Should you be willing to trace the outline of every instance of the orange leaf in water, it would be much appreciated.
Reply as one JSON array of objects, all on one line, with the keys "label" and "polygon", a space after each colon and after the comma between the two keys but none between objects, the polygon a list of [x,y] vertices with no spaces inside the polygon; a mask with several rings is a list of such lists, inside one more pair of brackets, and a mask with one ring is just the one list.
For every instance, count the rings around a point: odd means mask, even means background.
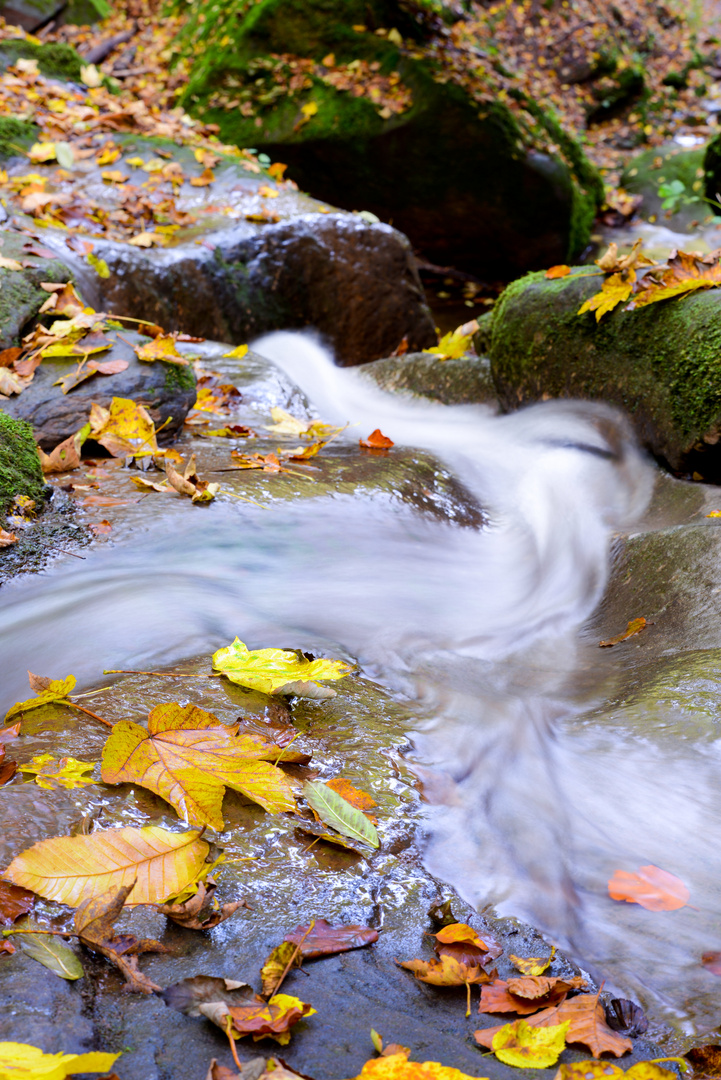
[{"label": "orange leaf in water", "polygon": [[373,822],[377,824],[377,820],[370,811],[377,804],[370,795],[354,787],[348,780],[338,777],[326,782],[326,786],[330,788],[352,805],[363,813]]},{"label": "orange leaf in water", "polygon": [[571,268],[563,263],[552,267],[547,270],[545,276],[549,280],[554,280],[562,278],[569,275],[571,272]]},{"label": "orange leaf in water", "polygon": [[394,446],[393,441],[384,435],[379,429],[375,429],[369,436],[367,440],[359,440],[359,444],[362,448],[369,449],[386,449]]},{"label": "orange leaf in water", "polygon": [[703,288],[718,287],[721,283],[721,262],[716,251],[701,257],[698,253],[678,251],[668,260],[666,268],[648,274],[639,284],[639,290],[634,297],[630,307],[637,308]]},{"label": "orange leaf in water", "polygon": [[641,867],[637,873],[630,873],[617,869],[608,883],[609,894],[612,899],[637,904],[651,911],[666,911],[679,909],[687,904],[690,894],[685,884],[677,876],[652,865]]},{"label": "orange leaf in water", "polygon": [[611,647],[624,641],[638,634],[648,626],[647,621],[643,616],[629,621],[626,630],[619,634],[611,638],[599,642],[599,647]]}]

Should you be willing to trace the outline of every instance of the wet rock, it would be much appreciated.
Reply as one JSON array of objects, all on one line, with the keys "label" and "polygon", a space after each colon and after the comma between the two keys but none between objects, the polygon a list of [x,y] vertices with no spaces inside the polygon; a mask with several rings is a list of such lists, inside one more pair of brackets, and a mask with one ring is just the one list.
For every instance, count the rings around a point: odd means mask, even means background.
[{"label": "wet rock", "polygon": [[6,400],[3,406],[9,415],[28,421],[40,446],[45,450],[50,450],[80,429],[87,421],[92,402],[108,408],[113,397],[129,398],[145,405],[157,428],[165,425],[159,439],[166,441],[181,429],[186,416],[196,399],[196,382],[192,366],[184,367],[160,361],[150,363],[137,360],[132,344],[145,344],[149,339],[130,331],[123,331],[121,338],[116,331],[107,331],[105,336],[113,342],[112,348],[96,356],[99,362],[125,360],[129,365],[124,371],[110,375],[96,375],[64,394],[56,381],[77,368],[77,360],[62,358],[46,358],[35,372],[33,380],[21,393]]},{"label": "wet rock", "polygon": [[496,403],[496,395],[490,372],[490,364],[486,358],[471,357],[443,360],[431,353],[410,353],[402,356],[383,359],[361,366],[360,370],[381,388],[390,392],[400,392],[439,401],[445,404]]},{"label": "wet rock", "polygon": [[4,411],[0,411],[0,516],[4,513],[16,495],[24,495],[38,502],[42,500],[45,485],[31,427],[27,424],[14,419]]},{"label": "wet rock", "polygon": [[39,286],[41,282],[67,282],[73,279],[71,272],[59,259],[31,255],[33,248],[37,249],[42,246],[27,236],[9,230],[0,232],[0,256],[22,264],[22,269],[14,270],[0,267],[0,351],[17,345],[24,328],[37,314],[40,308],[48,298],[48,293]]},{"label": "wet rock", "polygon": [[[603,185],[579,146],[533,101],[524,105],[558,150],[554,157],[524,137],[510,110],[502,102],[480,103],[453,81],[437,79],[431,61],[410,57],[425,32],[422,24],[397,0],[296,1],[291,19],[284,0],[261,0],[242,18],[223,22],[224,46],[209,45],[195,61],[183,100],[185,108],[219,125],[222,139],[240,146],[253,145],[289,165],[289,175],[304,189],[347,209],[367,209],[402,230],[432,263],[455,266],[494,280],[511,277],[524,269],[566,261],[585,247]],[[287,95],[282,84],[305,77],[298,93]],[[365,93],[363,82],[377,82],[375,99]],[[215,19],[210,3],[205,18]],[[310,71],[297,67],[313,60]]]},{"label": "wet rock", "polygon": [[490,355],[493,377],[502,407],[508,410],[549,397],[587,398],[615,403],[630,413],[641,441],[662,464],[676,472],[715,482],[721,481],[721,388],[717,359],[721,345],[721,292],[712,289],[675,301],[662,302],[627,313],[620,306],[597,323],[593,313],[576,314],[582,303],[600,289],[600,279],[583,268],[558,281],[547,281],[543,273],[530,274],[509,285],[493,311]]},{"label": "wet rock", "polygon": [[[675,143],[668,143],[662,146],[646,150],[631,159],[622,173],[621,186],[631,194],[644,196],[640,211],[645,219],[654,215],[659,222],[669,221],[669,227],[677,231],[689,229],[691,223],[706,218],[712,208],[703,202],[704,189],[705,151],[703,147],[687,151]],[[670,206],[662,206],[668,197],[658,193],[662,185],[673,185],[675,181],[682,184]]]}]

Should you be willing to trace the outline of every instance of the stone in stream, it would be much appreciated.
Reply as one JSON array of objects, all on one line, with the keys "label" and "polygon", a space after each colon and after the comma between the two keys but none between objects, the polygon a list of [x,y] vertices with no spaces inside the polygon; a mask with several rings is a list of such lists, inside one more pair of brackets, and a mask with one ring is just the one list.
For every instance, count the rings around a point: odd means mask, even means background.
[{"label": "stone in stream", "polygon": [[431,353],[421,352],[382,359],[361,366],[359,370],[383,390],[425,398],[447,404],[464,404],[487,403],[495,406],[497,400],[488,360],[484,357],[465,357],[457,359],[443,359]]},{"label": "stone in stream", "polygon": [[[631,158],[625,167],[621,176],[621,187],[629,193],[644,197],[640,209],[641,215],[647,219],[653,217],[660,223],[668,222],[669,227],[678,232],[687,230],[692,231],[699,221],[707,218],[714,208],[703,201],[705,182],[705,148],[685,149],[676,143],[670,142],[658,147],[653,147]],[[671,185],[669,192],[676,190],[676,198],[658,192],[666,185]],[[674,182],[683,186],[677,189],[673,188]],[[662,205],[669,200],[671,205]]]},{"label": "stone in stream", "polygon": [[508,285],[494,309],[489,353],[493,378],[502,408],[508,411],[546,398],[583,398],[611,402],[628,411],[641,441],[659,461],[674,471],[717,482],[721,477],[721,381],[717,361],[721,348],[721,291],[710,289],[627,312],[620,306],[597,322],[593,313],[577,314],[581,303],[599,291],[602,279],[584,267],[561,279],[547,281],[543,272],[532,273]]},{"label": "stone in stream", "polygon": [[[347,209],[369,210],[408,235],[415,247],[434,263],[459,267],[490,280],[507,279],[525,269],[567,261],[584,250],[603,189],[600,177],[579,146],[545,110],[524,99],[527,122],[524,131],[505,102],[476,99],[466,87],[439,72],[420,50],[429,32],[419,11],[395,0],[294,0],[290,12],[287,0],[261,0],[240,17],[229,11],[227,19],[205,0],[185,31],[192,71],[182,101],[192,113],[218,125],[225,142],[257,147],[289,166],[289,174],[304,189]],[[216,36],[208,39],[203,20]]]}]

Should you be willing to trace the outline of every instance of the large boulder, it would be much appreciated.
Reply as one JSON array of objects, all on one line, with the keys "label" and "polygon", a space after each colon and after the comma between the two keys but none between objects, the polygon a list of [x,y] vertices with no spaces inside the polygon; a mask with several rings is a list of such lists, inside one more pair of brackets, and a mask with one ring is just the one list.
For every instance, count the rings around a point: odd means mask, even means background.
[{"label": "large boulder", "polygon": [[[417,50],[424,26],[395,0],[260,0],[242,18],[221,16],[210,4],[200,3],[187,31],[195,59],[182,102],[195,114],[219,126],[222,138],[239,146],[254,146],[289,164],[289,174],[304,189],[347,209],[367,209],[402,230],[431,262],[456,265],[492,280],[512,277],[523,269],[564,261],[584,249],[603,190],[599,176],[576,143],[534,102],[523,103],[538,129],[537,139],[522,131],[508,106],[500,99],[482,104]],[[554,152],[543,149],[543,137],[557,148]]]},{"label": "large boulder", "polygon": [[65,0],[8,0],[0,5],[0,15],[8,24],[21,27],[27,31],[34,31],[42,26],[58,15],[65,6]]},{"label": "large boulder", "polygon": [[491,334],[490,357],[494,382],[503,408],[509,410],[552,396],[610,401],[630,413],[641,441],[663,463],[676,472],[717,482],[721,479],[721,378],[718,361],[721,350],[721,293],[713,288],[627,312],[620,306],[597,322],[593,313],[578,315],[579,306],[600,289],[601,279],[583,267],[558,280],[547,280],[542,272],[529,274],[508,286],[495,306]]},{"label": "large boulder", "polygon": [[386,358],[360,366],[359,371],[385,391],[438,401],[444,404],[470,404],[481,403],[496,404],[496,395],[488,360],[484,357],[465,356],[457,359],[447,359],[431,353],[421,352]]},{"label": "large boulder", "polygon": [[0,521],[16,495],[24,495],[38,502],[43,498],[44,481],[31,427],[27,424],[12,418],[5,411],[0,411]]}]

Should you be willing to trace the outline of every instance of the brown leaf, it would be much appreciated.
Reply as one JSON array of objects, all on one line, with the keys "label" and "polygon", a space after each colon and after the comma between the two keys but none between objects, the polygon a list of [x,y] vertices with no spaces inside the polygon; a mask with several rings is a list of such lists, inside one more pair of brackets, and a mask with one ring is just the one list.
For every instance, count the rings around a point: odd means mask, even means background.
[{"label": "brown leaf", "polygon": [[[558,1025],[568,1021],[570,1025],[566,1035],[566,1043],[579,1043],[586,1046],[595,1058],[607,1052],[619,1057],[634,1047],[631,1040],[613,1031],[606,1023],[604,1008],[599,999],[599,995],[585,994],[564,1001],[558,1005],[548,1008],[528,1018],[526,1022],[531,1027],[541,1026],[545,1027]],[[479,1045],[492,1049],[493,1036],[506,1025],[499,1025],[492,1028],[482,1029],[474,1032],[474,1037]]]},{"label": "brown leaf", "polygon": [[367,440],[359,440],[359,445],[365,449],[386,449],[394,446],[394,442],[383,434],[377,427],[369,436]]},{"label": "brown leaf", "polygon": [[99,522],[89,524],[88,529],[96,535],[101,535],[110,533],[112,530],[112,526],[110,522],[105,519]]},{"label": "brown leaf", "polygon": [[34,905],[35,896],[32,892],[21,887],[5,882],[0,882],[0,922],[4,925],[10,925],[23,915],[28,913]]},{"label": "brown leaf", "polygon": [[619,634],[611,638],[599,642],[599,647],[611,647],[628,639],[642,632],[648,625],[645,617],[640,617],[629,621],[626,630]]},{"label": "brown leaf", "polygon": [[539,977],[527,976],[506,981],[497,980],[482,989],[479,1013],[515,1013],[521,1016],[526,1016],[552,1005],[557,1005],[566,998],[569,990],[586,985],[585,980],[578,978],[567,981],[553,977]]},{"label": "brown leaf", "polygon": [[17,538],[16,534],[0,528],[0,548],[8,547],[17,542]]},{"label": "brown leaf", "polygon": [[453,957],[448,955],[441,955],[438,960],[413,960],[400,963],[399,966],[411,971],[418,980],[440,986],[461,986],[469,984],[485,984],[491,982],[491,977],[479,966],[473,966],[461,963]]},{"label": "brown leaf", "polygon": [[709,1044],[704,1046],[693,1048],[684,1055],[686,1059],[692,1066],[694,1076],[712,1078],[721,1076],[721,1046],[717,1044]]},{"label": "brown leaf", "polygon": [[4,939],[0,944],[0,954],[6,954],[11,955],[15,953],[16,949],[14,945],[10,942]]},{"label": "brown leaf", "polygon": [[639,267],[653,265],[653,260],[644,254],[642,250],[643,239],[639,238],[635,242],[631,251],[627,255],[619,257],[616,243],[612,242],[602,257],[595,262],[604,273],[615,273],[619,271],[634,270]]},{"label": "brown leaf", "polygon": [[[313,928],[302,943],[301,952],[303,959],[313,959],[363,947],[378,940],[378,933],[375,929],[358,925],[333,926],[324,919],[317,919]],[[308,930],[308,926],[300,926],[285,936],[284,941],[297,946]]]},{"label": "brown leaf", "polygon": [[721,976],[721,952],[708,952],[702,955],[702,963],[710,973],[717,976]]},{"label": "brown leaf", "polygon": [[663,270],[651,272],[639,284],[639,291],[635,294],[629,307],[635,309],[653,303],[678,296],[688,292],[702,288],[716,287],[721,285],[721,263],[718,258],[718,252],[700,257],[698,253],[678,251],[667,261],[667,266]]},{"label": "brown leaf", "polygon": [[19,736],[22,721],[20,720],[13,724],[0,729],[0,744],[4,744]]},{"label": "brown leaf", "polygon": [[11,781],[17,772],[18,764],[16,761],[6,760],[2,760],[0,764],[0,786],[3,786]]},{"label": "brown leaf", "polygon": [[79,439],[76,433],[56,446],[48,456],[39,446],[38,449],[42,470],[45,475],[68,472],[76,469],[81,465]]},{"label": "brown leaf", "polygon": [[19,347],[12,347],[0,350],[0,367],[11,367],[18,358],[22,355],[23,349]]},{"label": "brown leaf", "polygon": [[179,925],[189,929],[202,930],[210,929],[232,916],[239,908],[247,906],[244,900],[226,903],[220,906],[214,896],[216,884],[199,882],[198,891],[183,903],[168,903],[157,906],[157,910]]},{"label": "brown leaf", "polygon": [[452,957],[460,963],[471,966],[484,964],[502,954],[502,947],[493,939],[489,937],[485,940],[481,939],[475,930],[467,924],[459,923],[453,923],[445,926],[435,934],[436,942],[434,949],[438,955],[446,955]]},{"label": "brown leaf", "polygon": [[611,899],[635,903],[651,911],[663,911],[676,910],[686,905],[690,895],[688,888],[677,876],[652,865],[641,867],[637,873],[616,870],[607,884]]},{"label": "brown leaf", "polygon": [[76,910],[74,921],[76,931],[82,944],[94,951],[102,954],[121,971],[131,992],[150,993],[162,989],[138,968],[137,955],[146,952],[168,952],[164,945],[152,940],[139,940],[128,934],[116,935],[114,925],[122,910],[128,895],[134,887],[134,882],[129,885],[111,889],[106,892],[83,901]]},{"label": "brown leaf", "polygon": [[248,984],[213,976],[199,975],[182,980],[159,993],[167,1005],[188,1016],[197,1017],[203,1015],[200,1011],[200,1005],[222,1002],[226,1004],[238,1004],[254,1000],[254,992]]}]

